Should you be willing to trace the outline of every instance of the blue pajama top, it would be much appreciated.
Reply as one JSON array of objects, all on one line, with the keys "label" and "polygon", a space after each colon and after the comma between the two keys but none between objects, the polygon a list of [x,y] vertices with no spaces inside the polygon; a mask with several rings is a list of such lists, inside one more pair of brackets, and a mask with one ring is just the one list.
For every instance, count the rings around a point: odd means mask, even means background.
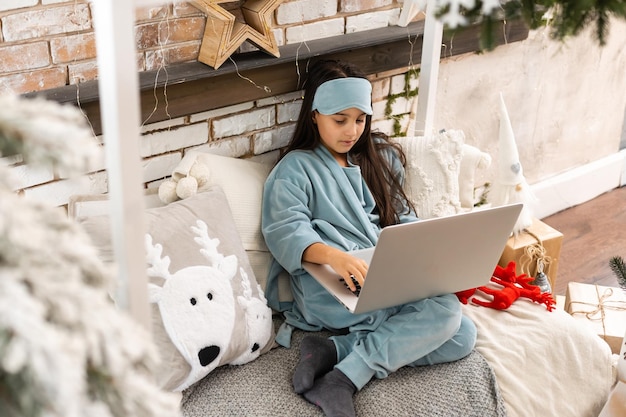
[{"label": "blue pajama top", "polygon": [[[316,331],[324,328],[335,330],[366,328],[372,331],[384,318],[376,318],[378,311],[356,315],[349,312],[313,278],[301,267],[303,251],[312,244],[319,242],[347,251],[371,247],[376,245],[380,231],[379,218],[375,211],[375,201],[361,174],[360,167],[349,162],[347,167],[341,167],[328,150],[322,145],[312,150],[291,151],[276,165],[266,180],[263,195],[262,230],[266,243],[274,258],[269,272],[265,294],[270,306],[276,310],[284,312],[287,324],[306,330]],[[289,275],[294,302],[280,302],[278,295],[278,279],[286,271]],[[404,169],[395,151],[391,149],[383,155],[390,160],[393,172],[403,185]],[[278,343],[288,346],[291,332],[288,325],[283,327],[277,336]],[[416,215],[412,212],[399,217],[402,223],[418,220]]]}]

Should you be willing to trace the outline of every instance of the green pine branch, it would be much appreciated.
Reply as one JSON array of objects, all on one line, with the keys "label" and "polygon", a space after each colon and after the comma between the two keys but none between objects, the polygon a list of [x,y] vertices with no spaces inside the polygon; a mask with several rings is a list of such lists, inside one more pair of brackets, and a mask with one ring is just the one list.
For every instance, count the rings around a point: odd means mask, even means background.
[{"label": "green pine branch", "polygon": [[[506,0],[501,2],[501,7],[494,9],[488,16],[482,12],[483,0],[476,0],[472,8],[462,8],[462,13],[467,19],[469,24],[479,24],[481,28],[480,43],[482,49],[489,50],[495,48],[495,31],[499,29],[495,22],[505,20],[521,19],[532,29],[537,29],[545,26],[549,28],[551,37],[556,40],[563,41],[567,38],[579,35],[586,27],[593,27],[596,40],[601,46],[605,45],[609,33],[611,17],[626,19],[626,2],[622,0]],[[438,15],[445,15],[450,9],[444,7],[438,11]]]},{"label": "green pine branch", "polygon": [[616,276],[619,284],[622,289],[626,290],[626,265],[622,257],[618,256],[610,258],[609,265],[611,269]]}]

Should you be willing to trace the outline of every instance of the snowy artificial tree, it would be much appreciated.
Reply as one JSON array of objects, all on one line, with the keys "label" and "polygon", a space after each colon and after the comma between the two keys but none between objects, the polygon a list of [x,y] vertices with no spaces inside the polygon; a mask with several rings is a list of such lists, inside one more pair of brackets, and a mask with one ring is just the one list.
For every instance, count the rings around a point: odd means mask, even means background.
[{"label": "snowy artificial tree", "polygon": [[[16,194],[9,178],[10,170],[0,164],[0,415],[14,417],[83,417],[161,417],[179,415],[178,398],[158,388],[150,371],[157,366],[158,355],[147,331],[114,305],[108,294],[114,282],[112,270],[101,262],[97,252],[82,229],[68,218],[63,210]],[[99,153],[97,141],[86,126],[82,114],[75,108],[39,99],[29,100],[0,95],[0,155],[5,162],[22,159],[32,167],[49,167],[64,175],[86,172]]]}]

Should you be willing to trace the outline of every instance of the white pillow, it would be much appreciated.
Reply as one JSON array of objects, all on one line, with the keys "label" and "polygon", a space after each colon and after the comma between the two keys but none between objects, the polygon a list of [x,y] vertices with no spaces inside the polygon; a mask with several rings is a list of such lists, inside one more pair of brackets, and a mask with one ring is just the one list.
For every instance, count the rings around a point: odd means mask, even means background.
[{"label": "white pillow", "polygon": [[455,214],[461,211],[461,206],[459,198],[459,173],[463,154],[464,136],[463,132],[458,130],[450,130],[427,136],[394,138],[394,140],[402,146],[407,158],[406,175],[404,189],[408,197],[414,205],[419,217],[425,219]]},{"label": "white pillow", "polygon": [[206,165],[210,170],[208,185],[219,185],[224,192],[229,203],[234,220],[245,250],[264,251],[268,250],[261,232],[261,216],[263,187],[266,179],[274,165],[256,162],[250,160],[223,156],[207,153],[194,152],[187,155],[180,164],[184,164],[187,158],[195,158],[195,162]]}]

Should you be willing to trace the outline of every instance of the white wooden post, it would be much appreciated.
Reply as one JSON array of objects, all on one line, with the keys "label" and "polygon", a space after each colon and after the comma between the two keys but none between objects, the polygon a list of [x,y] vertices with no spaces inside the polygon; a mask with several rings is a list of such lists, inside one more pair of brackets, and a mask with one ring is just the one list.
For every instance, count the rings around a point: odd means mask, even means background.
[{"label": "white wooden post", "polygon": [[419,87],[415,129],[416,136],[431,134],[433,130],[435,107],[437,91],[437,85],[443,35],[443,24],[436,19],[435,12],[436,0],[428,0],[426,11],[426,15],[420,68]]},{"label": "white wooden post", "polygon": [[150,312],[147,294],[147,278],[143,237],[145,233],[142,167],[139,151],[140,127],[140,110],[136,43],[135,38],[135,2],[127,0],[92,0],[93,4],[99,78],[100,105],[107,163],[111,212],[111,229],[115,257],[118,268],[118,279],[115,299],[118,306],[128,310],[133,318],[150,330]]}]

